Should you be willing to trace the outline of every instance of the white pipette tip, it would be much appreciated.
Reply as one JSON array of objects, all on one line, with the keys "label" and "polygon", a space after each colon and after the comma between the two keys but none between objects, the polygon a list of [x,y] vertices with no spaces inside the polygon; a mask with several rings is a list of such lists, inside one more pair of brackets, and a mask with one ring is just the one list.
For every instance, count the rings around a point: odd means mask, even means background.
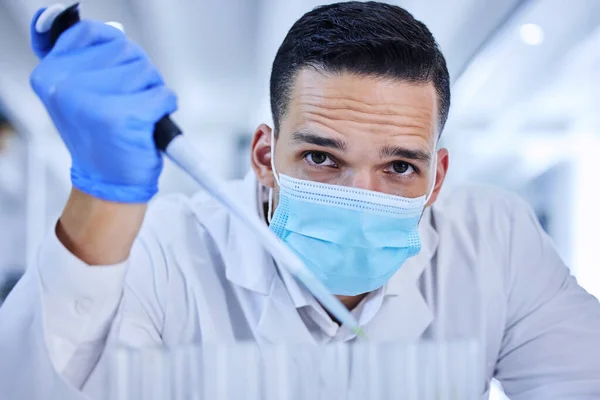
[{"label": "white pipette tip", "polygon": [[366,340],[367,338],[365,332],[359,327],[355,328],[354,327],[353,332],[361,339]]}]

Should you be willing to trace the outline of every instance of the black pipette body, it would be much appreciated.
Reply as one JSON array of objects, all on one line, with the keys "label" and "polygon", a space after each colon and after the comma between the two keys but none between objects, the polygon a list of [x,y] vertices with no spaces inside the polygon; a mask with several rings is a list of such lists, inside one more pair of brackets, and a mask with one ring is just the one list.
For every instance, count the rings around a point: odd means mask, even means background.
[{"label": "black pipette body", "polygon": [[[75,24],[80,21],[79,7],[79,3],[75,3],[60,13],[54,20],[50,29],[50,38],[52,46],[54,45],[62,33]],[[178,126],[172,121],[169,115],[164,115],[155,125],[153,135],[155,144],[159,150],[164,151],[174,138],[183,133]]]}]

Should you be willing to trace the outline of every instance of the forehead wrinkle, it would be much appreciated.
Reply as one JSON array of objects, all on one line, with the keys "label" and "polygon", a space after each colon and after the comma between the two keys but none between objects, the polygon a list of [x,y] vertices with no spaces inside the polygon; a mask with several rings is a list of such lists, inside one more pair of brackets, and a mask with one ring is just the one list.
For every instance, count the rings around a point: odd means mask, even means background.
[{"label": "forehead wrinkle", "polygon": [[[376,103],[370,102],[363,98],[359,99],[322,95],[301,94],[294,97],[297,99],[300,106],[318,107],[330,110],[348,110],[366,114],[373,113],[381,115],[397,115],[401,113],[397,109],[408,110],[413,110],[417,113],[426,113],[427,117],[431,117],[432,111],[426,107],[419,107],[412,104],[395,104],[387,102],[382,102]],[[325,101],[332,103],[333,104],[326,104]],[[317,101],[310,101],[314,99]]]},{"label": "forehead wrinkle", "polygon": [[355,124],[357,129],[395,136],[399,135],[428,137],[437,132],[437,95],[432,85],[417,85],[401,81],[383,81],[378,77],[372,81],[368,78],[345,75],[339,76],[323,76],[305,71],[299,75],[290,94],[290,105],[293,117],[297,124],[303,120],[309,123],[318,123],[340,132],[344,137],[347,133],[346,129],[354,129],[351,124]]},{"label": "forehead wrinkle", "polygon": [[[377,125],[383,128],[388,127],[396,129],[401,128],[405,129],[426,130],[429,132],[431,128],[430,124],[424,123],[420,124],[414,121],[414,119],[407,117],[401,117],[401,116],[393,118],[393,121],[388,120],[367,121],[338,117],[333,117],[330,115],[326,115],[322,113],[315,112],[311,112],[307,119],[323,124],[327,121],[338,122],[351,122],[360,125]],[[406,135],[406,132],[401,133]]]},{"label": "forehead wrinkle", "polygon": [[435,130],[432,111],[424,107],[417,107],[410,105],[397,105],[383,104],[383,108],[379,105],[374,105],[360,101],[353,101],[349,104],[346,99],[332,98],[334,100],[333,104],[319,104],[320,102],[315,102],[309,101],[313,98],[323,99],[323,96],[318,96],[310,95],[308,101],[299,101],[297,105],[303,112],[334,121],[351,121],[360,124],[374,124],[428,130],[426,131]]},{"label": "forehead wrinkle", "polygon": [[413,116],[398,114],[385,114],[381,115],[368,113],[359,113],[356,115],[354,111],[349,111],[351,115],[348,115],[348,110],[336,110],[329,112],[326,110],[321,110],[321,107],[309,107],[316,110],[305,110],[308,119],[350,122],[362,125],[377,125],[394,127],[411,128],[423,130],[428,130],[432,129],[432,121],[423,116]]}]

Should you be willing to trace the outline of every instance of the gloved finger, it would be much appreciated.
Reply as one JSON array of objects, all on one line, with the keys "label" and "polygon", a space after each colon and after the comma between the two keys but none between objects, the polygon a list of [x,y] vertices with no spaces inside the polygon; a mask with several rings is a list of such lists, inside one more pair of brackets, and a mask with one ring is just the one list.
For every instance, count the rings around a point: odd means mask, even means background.
[{"label": "gloved finger", "polygon": [[60,35],[50,53],[57,56],[62,54],[69,53],[89,47],[112,41],[125,38],[124,33],[118,29],[102,22],[90,20],[82,20],[73,25]]},{"label": "gloved finger", "polygon": [[[94,84],[101,84],[107,87],[102,93],[124,93],[118,89],[118,85],[122,85],[125,80],[121,79],[117,82],[112,82],[117,75],[107,75],[105,79],[88,82],[84,79],[77,77],[96,70],[100,76],[103,71],[112,69],[120,65],[135,63],[151,65],[141,48],[124,38],[109,42],[97,45],[66,54],[62,56],[57,56],[51,53],[35,68],[30,77],[30,83],[35,92],[42,100],[58,91],[75,90],[87,87],[98,87]],[[136,77],[129,76],[134,86],[144,76]],[[149,86],[155,83],[156,78],[152,78]]]},{"label": "gloved finger", "polygon": [[131,115],[129,119],[131,129],[138,125],[142,130],[149,121],[152,126],[152,131],[155,123],[159,121],[164,115],[171,114],[177,110],[177,98],[173,91],[169,89],[165,85],[160,85],[143,91],[126,96],[116,96],[114,104],[118,107],[128,107],[136,110]]},{"label": "gloved finger", "polygon": [[80,72],[85,72],[110,68],[123,64],[134,62],[138,60],[148,60],[142,49],[125,38],[121,38],[111,41],[94,45],[75,51],[58,55],[52,51],[47,57],[48,63],[48,69],[55,71],[58,75],[62,69],[64,75],[68,71],[69,73]]},{"label": "gloved finger", "polygon": [[156,68],[148,61],[144,59],[139,59],[132,62],[119,65],[110,68],[88,71],[78,74],[73,78],[73,85],[88,89],[93,92],[99,94],[129,94],[143,91],[150,88],[164,84],[162,77]]},{"label": "gloved finger", "polygon": [[47,8],[40,8],[34,15],[31,21],[30,26],[30,34],[31,46],[33,51],[36,56],[40,59],[44,58],[52,48],[50,38],[49,32],[39,33],[36,29],[36,24],[40,16]]}]

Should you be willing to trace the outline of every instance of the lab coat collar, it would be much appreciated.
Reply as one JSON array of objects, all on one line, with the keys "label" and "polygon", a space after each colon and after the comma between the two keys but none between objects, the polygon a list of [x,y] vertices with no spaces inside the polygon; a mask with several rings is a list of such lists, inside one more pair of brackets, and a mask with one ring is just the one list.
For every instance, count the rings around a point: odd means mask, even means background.
[{"label": "lab coat collar", "polygon": [[419,253],[406,261],[396,274],[388,281],[384,288],[385,292],[384,302],[380,310],[371,323],[364,328],[366,334],[369,339],[380,342],[410,342],[417,341],[431,324],[433,320],[433,312],[423,295],[419,287],[420,278],[427,268],[431,268],[431,262],[438,245],[438,234],[432,224],[431,208],[427,208],[424,212],[419,225],[419,229],[422,245]]},{"label": "lab coat collar", "polygon": [[418,254],[408,259],[398,271],[387,283],[385,287],[385,295],[399,295],[405,290],[406,284],[412,284],[417,285],[418,280],[426,269],[431,267],[431,260],[437,248],[439,240],[438,234],[432,225],[431,207],[428,207],[424,212],[419,225],[419,232],[421,240],[421,249]]},{"label": "lab coat collar", "polygon": [[281,279],[273,279],[272,285],[269,295],[263,307],[257,327],[257,333],[259,338],[273,344],[282,343],[315,343],[316,341],[298,312],[294,312],[296,309],[288,291]]},{"label": "lab coat collar", "polygon": [[[272,257],[263,247],[260,240],[250,231],[235,216],[231,216],[227,219],[228,223],[226,246],[224,252],[227,279],[238,286],[266,295],[271,292],[272,283],[276,275],[276,271]],[[240,201],[246,212],[261,215],[260,208],[263,204],[257,200],[259,194],[256,176],[252,170],[241,181],[237,181],[226,188]]]}]

